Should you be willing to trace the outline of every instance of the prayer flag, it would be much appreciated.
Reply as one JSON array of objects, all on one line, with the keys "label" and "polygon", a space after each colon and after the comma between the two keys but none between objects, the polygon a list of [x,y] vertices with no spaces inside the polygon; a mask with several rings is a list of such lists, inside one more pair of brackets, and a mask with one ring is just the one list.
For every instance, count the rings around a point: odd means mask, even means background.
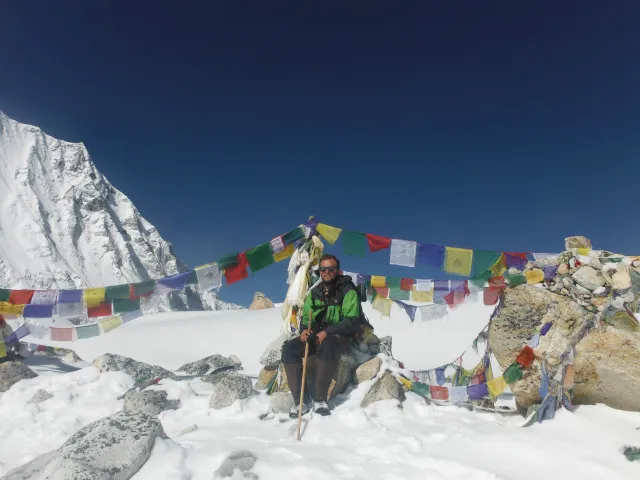
[{"label": "prayer flag", "polygon": [[7,355],[6,351],[5,342],[2,340],[0,340],[0,358],[6,357]]},{"label": "prayer flag", "polygon": [[78,289],[74,290],[60,290],[58,293],[58,298],[57,300],[58,304],[63,303],[82,303],[83,299],[83,290]]},{"label": "prayer flag", "polygon": [[386,276],[386,286],[390,288],[397,288],[397,289],[401,288],[401,278],[397,277],[388,276],[387,278]]},{"label": "prayer flag", "polygon": [[504,254],[502,254],[496,262],[490,269],[491,273],[494,277],[499,277],[501,276],[507,271]]},{"label": "prayer flag", "polygon": [[533,256],[535,260],[541,260],[545,259],[554,258],[558,256],[558,254],[556,253],[532,253],[532,257]]},{"label": "prayer flag", "polygon": [[546,280],[550,280],[554,278],[556,276],[557,272],[559,266],[557,265],[552,265],[554,266],[542,267],[542,269],[544,273],[544,279]]},{"label": "prayer flag", "polygon": [[549,377],[545,367],[544,363],[541,364],[540,381],[540,385],[538,390],[540,397],[544,399],[548,395],[549,391]]},{"label": "prayer flag", "polygon": [[436,268],[442,268],[444,263],[445,253],[445,248],[441,246],[432,245],[424,244],[419,244],[417,251],[417,263]]},{"label": "prayer flag", "polygon": [[129,311],[138,310],[140,309],[140,299],[115,299],[113,302],[113,313],[115,314]]},{"label": "prayer flag", "polygon": [[433,291],[434,289],[434,284],[433,280],[418,279],[416,282],[415,290],[421,292],[426,292]]},{"label": "prayer flag", "polygon": [[540,335],[537,333],[533,335],[528,344],[528,346],[532,348],[536,348],[539,344]]},{"label": "prayer flag", "polygon": [[413,322],[414,322],[417,309],[417,306],[415,306],[405,303],[401,301],[395,302],[405,309],[405,311],[409,317],[412,323]]},{"label": "prayer flag", "polygon": [[486,379],[484,373],[478,373],[470,377],[468,385],[475,385],[483,383],[485,383]]},{"label": "prayer flag", "polygon": [[74,341],[74,328],[62,328],[50,327],[50,336],[51,340],[56,341]]},{"label": "prayer flag", "polygon": [[235,266],[225,268],[224,273],[227,284],[228,285],[235,283],[239,281],[248,277],[246,256],[244,252],[238,256],[239,260]]},{"label": "prayer flag", "polygon": [[336,242],[339,237],[341,233],[342,229],[334,227],[321,223],[319,223],[317,227],[317,231],[328,243],[332,245]]},{"label": "prayer flag", "polygon": [[473,266],[471,276],[476,277],[487,275],[491,276],[491,269],[501,257],[501,253],[491,251],[479,250],[473,250],[473,259],[472,264]]},{"label": "prayer flag", "polygon": [[122,320],[123,324],[136,319],[142,316],[143,312],[140,310],[131,310],[133,311],[123,312],[119,314],[119,315]]},{"label": "prayer flag", "polygon": [[190,271],[187,272],[179,273],[157,280],[156,284],[157,292],[164,293],[176,290],[181,290],[185,288],[189,282],[189,278],[196,272]]},{"label": "prayer flag", "polygon": [[12,290],[10,294],[9,303],[16,305],[25,305],[30,303],[34,293],[34,290]]},{"label": "prayer flag", "polygon": [[228,268],[233,267],[238,265],[240,261],[239,255],[236,251],[236,253],[227,254],[222,257],[215,262],[221,270],[225,270]]},{"label": "prayer flag", "polygon": [[470,276],[472,267],[473,254],[473,250],[450,247],[446,247],[445,261],[444,270],[448,273],[464,276]]},{"label": "prayer flag", "polygon": [[445,401],[449,399],[449,391],[446,387],[438,386],[432,386],[434,385],[430,386],[430,390],[431,398],[434,400],[440,400]]},{"label": "prayer flag", "polygon": [[344,230],[342,234],[343,247],[343,251],[346,255],[350,255],[355,256],[360,258],[364,258],[366,254],[367,245],[367,241],[366,236],[364,233],[349,231]]},{"label": "prayer flag", "polygon": [[437,280],[435,281],[434,282],[434,290],[438,292],[447,292],[447,294],[450,290],[450,282],[447,280]]},{"label": "prayer flag", "polygon": [[389,317],[390,315],[391,308],[393,301],[389,299],[383,298],[379,295],[374,301],[373,308],[378,311],[384,316]]},{"label": "prayer flag", "polygon": [[466,386],[457,386],[455,387],[451,387],[447,390],[449,390],[449,398],[451,402],[458,403],[463,403],[468,401],[468,395]]},{"label": "prayer flag", "polygon": [[400,288],[409,292],[413,290],[414,283],[414,279],[408,278],[402,278],[400,284]]},{"label": "prayer flag", "polygon": [[107,286],[105,289],[105,301],[112,301],[116,299],[130,299],[130,284],[119,284],[121,285]]},{"label": "prayer flag", "polygon": [[10,335],[4,338],[4,343],[8,345],[15,343],[29,334],[28,324],[24,323]]},{"label": "prayer flag", "polygon": [[49,338],[50,334],[49,327],[45,325],[37,323],[28,323],[27,326],[30,335],[36,338],[41,339]]},{"label": "prayer flag", "polygon": [[294,245],[292,244],[291,244],[286,246],[284,250],[277,254],[273,254],[274,260],[275,262],[279,262],[288,258],[291,257],[295,249]]},{"label": "prayer flag", "polygon": [[366,234],[366,238],[369,248],[371,252],[376,252],[385,249],[390,248],[391,244],[391,239],[386,237],[378,236],[370,234]]},{"label": "prayer flag", "polygon": [[54,317],[61,318],[65,318],[80,317],[84,316],[85,312],[84,303],[59,303],[55,306],[54,313]]},{"label": "prayer flag", "polygon": [[520,364],[524,368],[529,368],[533,363],[535,356],[533,349],[527,345],[521,351],[518,355],[515,361]]},{"label": "prayer flag", "polygon": [[505,277],[510,287],[513,287],[521,285],[527,283],[527,278],[521,273],[519,272],[511,274],[507,274]]},{"label": "prayer flag", "polygon": [[528,270],[523,273],[526,278],[528,284],[535,284],[542,283],[545,278],[544,271],[537,268],[535,269]]},{"label": "prayer flag", "polygon": [[270,242],[269,241],[271,250],[274,255],[279,253],[283,251],[285,247],[285,245],[281,236],[280,236],[273,238]]},{"label": "prayer flag", "polygon": [[117,315],[105,319],[100,321],[99,323],[102,333],[105,334],[114,329],[122,325],[122,321],[121,316]]},{"label": "prayer flag", "polygon": [[436,381],[436,383],[441,386],[445,383],[446,383],[445,374],[445,368],[440,367],[442,368],[440,368],[435,369]]},{"label": "prayer flag", "polygon": [[434,292],[432,288],[430,291],[419,291],[415,289],[411,292],[411,300],[415,302],[423,302],[421,303],[433,302],[433,296]]},{"label": "prayer flag", "polygon": [[507,386],[507,385],[502,375],[487,382],[487,386],[490,396],[495,398],[503,393]]},{"label": "prayer flag", "polygon": [[525,267],[528,262],[527,257],[527,253],[521,252],[503,252],[504,257],[507,268],[514,268],[521,269]]},{"label": "prayer flag", "polygon": [[421,317],[422,321],[429,321],[441,318],[447,315],[447,309],[446,305],[433,304],[431,305],[425,305],[420,307]]},{"label": "prayer flag", "polygon": [[112,306],[111,302],[103,302],[99,304],[88,308],[88,317],[91,318],[110,316],[112,315]]},{"label": "prayer flag", "polygon": [[388,298],[389,294],[389,288],[387,287],[375,287],[375,290],[378,296],[380,296],[383,298]]},{"label": "prayer flag", "polygon": [[410,298],[410,292],[403,290],[399,288],[390,288],[389,291],[389,297],[390,299],[399,301],[404,300],[409,300]]},{"label": "prayer flag", "polygon": [[201,291],[207,291],[219,288],[222,284],[222,274],[217,264],[215,263],[203,265],[195,268],[196,275],[198,280],[198,284]]},{"label": "prayer flag", "polygon": [[58,296],[58,290],[38,290],[35,291],[31,300],[31,304],[46,305],[51,305],[55,304]]},{"label": "prayer flag", "polygon": [[382,276],[377,276],[373,275],[372,277],[371,275],[371,286],[376,288],[380,287],[381,288],[386,287],[386,277]]},{"label": "prayer flag", "polygon": [[0,302],[5,302],[9,303],[10,296],[11,290],[2,288],[0,288]]},{"label": "prayer flag", "polygon": [[136,298],[147,297],[153,294],[155,290],[156,282],[155,280],[148,280],[141,282],[135,283],[131,285],[130,296],[132,298]]},{"label": "prayer flag", "polygon": [[391,240],[390,264],[411,267],[415,267],[417,243],[413,241],[409,241],[394,239]]},{"label": "prayer flag", "polygon": [[507,368],[503,374],[504,379],[507,384],[511,384],[523,378],[523,373],[520,364],[515,362]]},{"label": "prayer flag", "polygon": [[445,296],[445,300],[448,305],[453,308],[464,302],[466,296],[470,294],[466,280],[459,284],[455,285],[452,289],[451,293]]},{"label": "prayer flag", "polygon": [[88,307],[93,307],[99,305],[105,301],[105,288],[89,288],[84,290],[84,295],[85,301]]},{"label": "prayer flag", "polygon": [[270,244],[266,243],[261,245],[247,251],[246,256],[248,262],[251,269],[254,273],[274,263],[273,253],[272,255]]},{"label": "prayer flag", "polygon": [[498,287],[485,287],[483,294],[484,305],[494,305],[498,302],[500,294],[502,289]]},{"label": "prayer flag", "polygon": [[540,331],[540,336],[545,336],[546,334],[550,329],[552,325],[552,322],[548,322],[544,324]]},{"label": "prayer flag", "polygon": [[501,289],[505,289],[506,288],[505,279],[502,275],[497,277],[493,277],[489,278],[488,283],[489,287],[496,287]]},{"label": "prayer flag", "polygon": [[53,315],[53,305],[46,305],[28,304],[30,305],[25,305],[23,313],[23,318],[51,318]]},{"label": "prayer flag", "polygon": [[582,256],[588,256],[591,250],[590,248],[580,247],[582,248],[577,248],[577,253]]},{"label": "prayer flag", "polygon": [[466,386],[468,395],[471,400],[479,400],[485,398],[489,396],[489,392],[488,387],[486,383],[479,383],[481,384],[470,385]]},{"label": "prayer flag", "polygon": [[283,242],[287,245],[292,245],[299,240],[305,238],[305,234],[304,231],[301,227],[297,227],[297,228],[287,233],[283,237]]},{"label": "prayer flag", "polygon": [[10,303],[6,302],[0,302],[0,314],[7,315],[14,315],[18,316],[22,315],[25,305],[14,305]]},{"label": "prayer flag", "polygon": [[76,331],[76,338],[77,340],[94,337],[100,335],[100,329],[99,324],[95,323],[97,324],[93,324],[75,327]]}]

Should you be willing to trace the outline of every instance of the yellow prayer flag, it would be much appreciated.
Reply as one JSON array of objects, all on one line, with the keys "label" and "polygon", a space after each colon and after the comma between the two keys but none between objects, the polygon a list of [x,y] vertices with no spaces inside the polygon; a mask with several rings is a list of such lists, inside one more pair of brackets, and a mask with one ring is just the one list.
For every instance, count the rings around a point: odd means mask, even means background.
[{"label": "yellow prayer flag", "polygon": [[527,279],[527,283],[530,284],[535,284],[542,283],[544,280],[544,274],[543,270],[539,269],[532,269],[523,272],[524,275]]},{"label": "yellow prayer flag", "polygon": [[396,377],[400,382],[410,390],[412,389],[412,382],[409,380],[401,376],[397,376],[399,377]]},{"label": "yellow prayer flag", "polygon": [[473,256],[473,250],[450,247],[446,247],[446,251],[444,269],[447,273],[450,273],[463,276],[470,276]]},{"label": "yellow prayer flag", "polygon": [[428,291],[417,291],[415,284],[411,293],[411,300],[417,302],[433,302],[434,290],[432,289]]},{"label": "yellow prayer flag", "polygon": [[327,224],[318,223],[317,230],[324,239],[332,245],[336,242],[341,233],[342,229],[326,225]]},{"label": "yellow prayer flag", "polygon": [[383,314],[383,316],[390,317],[391,306],[393,305],[393,300],[381,297],[382,296],[377,296],[373,303],[373,308]]},{"label": "yellow prayer flag", "polygon": [[582,256],[588,256],[591,250],[591,249],[587,247],[583,247],[581,248],[577,248],[577,253]]},{"label": "yellow prayer flag", "polygon": [[100,321],[99,324],[101,328],[103,335],[123,324],[122,318],[118,315],[113,316]]},{"label": "yellow prayer flag", "polygon": [[288,258],[291,257],[294,251],[294,245],[290,244],[282,251],[278,253],[273,255],[274,259],[275,262],[279,262]]},{"label": "yellow prayer flag", "polygon": [[10,303],[6,302],[0,302],[0,314],[21,316],[24,310],[24,305],[14,305]]},{"label": "yellow prayer flag", "polygon": [[3,340],[0,340],[0,358],[5,357],[7,356],[5,344]]},{"label": "yellow prayer flag", "polygon": [[84,294],[87,307],[93,307],[98,305],[103,302],[104,302],[105,298],[105,287],[99,288],[89,288],[84,290]]},{"label": "yellow prayer flag", "polygon": [[490,269],[491,272],[493,277],[498,277],[503,275],[507,270],[504,254],[502,254],[498,260],[496,262]]},{"label": "yellow prayer flag", "polygon": [[507,384],[503,377],[504,376],[500,376],[491,380],[487,382],[487,386],[491,397],[496,397],[503,393],[507,386]]},{"label": "yellow prayer flag", "polygon": [[384,276],[378,276],[372,275],[371,278],[371,286],[373,287],[380,288],[384,288],[386,285],[386,277]]}]

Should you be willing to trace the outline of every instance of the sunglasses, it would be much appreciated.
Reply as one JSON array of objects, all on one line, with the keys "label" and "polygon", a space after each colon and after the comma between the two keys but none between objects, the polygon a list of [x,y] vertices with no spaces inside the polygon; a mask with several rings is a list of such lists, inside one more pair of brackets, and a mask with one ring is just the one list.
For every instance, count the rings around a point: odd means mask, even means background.
[{"label": "sunglasses", "polygon": [[318,269],[322,272],[328,272],[332,273],[336,271],[337,271],[337,267],[331,266],[329,267],[321,267]]}]

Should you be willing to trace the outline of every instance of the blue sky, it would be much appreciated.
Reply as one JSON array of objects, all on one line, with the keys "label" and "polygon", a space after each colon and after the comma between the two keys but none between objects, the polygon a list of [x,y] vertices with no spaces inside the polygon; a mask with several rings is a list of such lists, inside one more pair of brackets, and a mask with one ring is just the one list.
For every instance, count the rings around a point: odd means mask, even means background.
[{"label": "blue sky", "polygon": [[[639,254],[636,183],[640,171],[638,33],[640,6],[637,2],[463,2],[292,2],[81,2],[64,0],[57,2],[9,2],[0,17],[0,109],[17,120],[37,125],[58,138],[85,143],[98,167],[173,244],[179,257],[191,267],[212,261],[226,253],[253,247],[305,221],[309,215],[343,228],[426,243],[502,251],[559,251],[566,235],[588,235],[597,247],[628,254]],[[278,264],[220,292],[223,299],[248,305],[254,291],[262,291],[278,302],[285,293],[285,264]],[[386,252],[362,260],[345,257],[342,265],[348,270],[422,278],[438,276],[438,272],[389,266]],[[328,250],[340,255],[340,246]]]}]

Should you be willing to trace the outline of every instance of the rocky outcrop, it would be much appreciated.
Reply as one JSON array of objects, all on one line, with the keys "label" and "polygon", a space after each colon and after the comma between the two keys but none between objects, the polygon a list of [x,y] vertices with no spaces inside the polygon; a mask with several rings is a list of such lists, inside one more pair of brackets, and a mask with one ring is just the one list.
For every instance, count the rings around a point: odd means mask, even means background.
[{"label": "rocky outcrop", "polygon": [[124,410],[128,412],[137,413],[142,413],[153,416],[157,415],[166,410],[177,410],[180,406],[180,400],[167,400],[167,391],[157,390],[145,390],[140,392],[130,392],[125,395],[124,400]]},{"label": "rocky outcrop", "polygon": [[295,336],[290,333],[281,333],[277,338],[268,344],[260,358],[260,363],[267,368],[277,368],[281,361],[282,349],[285,342],[293,338]]},{"label": "rocky outcrop", "polygon": [[121,371],[131,376],[136,380],[159,378],[167,378],[175,380],[179,380],[178,376],[162,367],[141,362],[132,359],[124,356],[107,353],[96,358],[91,364],[101,372],[112,371]]},{"label": "rocky outcrop", "polygon": [[128,480],[147,462],[156,438],[167,438],[161,424],[156,417],[138,413],[118,412],[86,426],[67,440],[61,448],[38,457],[27,464],[11,471],[5,476],[3,480],[39,480],[45,478],[60,480]]},{"label": "rocky outcrop", "polygon": [[45,390],[41,389],[38,389],[33,396],[29,401],[29,403],[34,404],[40,403],[47,400],[54,397],[53,396],[53,395]]},{"label": "rocky outcrop", "polygon": [[0,364],[0,392],[5,392],[13,385],[21,380],[37,377],[37,374],[27,366],[19,362],[7,362]]},{"label": "rocky outcrop", "polygon": [[382,365],[382,361],[380,357],[376,357],[363,364],[358,367],[355,375],[357,384],[363,383],[363,382],[374,379],[378,374]]},{"label": "rocky outcrop", "polygon": [[240,478],[252,480],[258,480],[258,476],[254,473],[250,471],[254,466],[257,460],[257,456],[253,453],[249,451],[235,451],[226,457],[219,468],[214,473],[214,479],[232,478]]},{"label": "rocky outcrop", "polygon": [[210,372],[214,372],[222,369],[235,370],[242,368],[242,363],[238,357],[234,355],[227,357],[217,354],[215,354],[194,362],[188,363],[179,368],[178,371],[193,375],[204,375]]},{"label": "rocky outcrop", "polygon": [[219,409],[227,407],[231,405],[237,400],[245,399],[251,397],[255,392],[250,378],[236,371],[227,371],[211,375],[207,377],[202,377],[202,381],[207,381],[215,386],[214,391],[210,399],[210,408]]},{"label": "rocky outcrop", "polygon": [[404,389],[398,380],[391,374],[387,372],[375,382],[365,396],[361,404],[361,408],[365,408],[373,403],[377,401],[395,399],[402,403],[405,399]]},{"label": "rocky outcrop", "polygon": [[583,236],[573,236],[565,238],[565,250],[570,250],[576,248],[591,248],[592,246],[591,241],[587,238]]},{"label": "rocky outcrop", "polygon": [[261,292],[255,292],[253,300],[249,308],[250,311],[259,310],[271,308],[275,308],[273,302],[268,298],[267,298],[265,294]]}]

